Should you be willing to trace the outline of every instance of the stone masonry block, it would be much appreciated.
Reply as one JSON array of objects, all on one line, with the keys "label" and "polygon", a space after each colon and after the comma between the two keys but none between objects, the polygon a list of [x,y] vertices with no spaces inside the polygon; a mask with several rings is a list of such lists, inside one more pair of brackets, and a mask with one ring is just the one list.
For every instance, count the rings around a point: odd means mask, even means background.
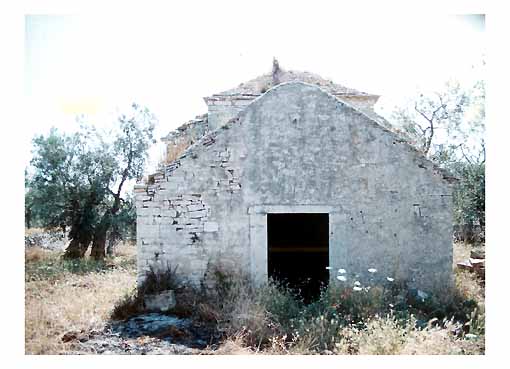
[{"label": "stone masonry block", "polygon": [[203,210],[205,208],[203,204],[194,204],[192,205],[188,205],[187,207],[188,211],[192,212],[195,211]]},{"label": "stone masonry block", "polygon": [[219,228],[219,226],[217,222],[205,222],[204,225],[204,232],[217,232]]},{"label": "stone masonry block", "polygon": [[189,217],[192,218],[202,218],[207,216],[207,211],[205,210],[199,210],[201,211],[197,211],[189,212]]}]

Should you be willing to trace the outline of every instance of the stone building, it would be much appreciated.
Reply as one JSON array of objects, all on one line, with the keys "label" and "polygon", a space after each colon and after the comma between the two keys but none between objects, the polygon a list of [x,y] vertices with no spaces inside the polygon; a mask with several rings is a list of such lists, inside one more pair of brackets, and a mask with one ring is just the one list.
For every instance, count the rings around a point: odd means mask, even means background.
[{"label": "stone building", "polygon": [[[275,62],[272,72],[245,83],[234,89],[207,97],[208,113],[187,123],[163,139],[171,148],[180,142],[190,146],[170,163],[150,177],[148,184],[135,185],[137,211],[138,281],[142,282],[147,270],[176,266],[180,275],[197,284],[206,279],[212,265],[243,271],[257,283],[263,283],[270,277],[283,278],[296,285],[316,291],[319,285],[336,281],[338,268],[345,269],[348,278],[381,278],[391,277],[423,290],[437,290],[450,285],[452,274],[452,214],[451,195],[453,179],[418,152],[372,110],[379,97],[335,84],[310,73],[282,71]],[[367,269],[376,269],[377,273],[369,273]]]}]

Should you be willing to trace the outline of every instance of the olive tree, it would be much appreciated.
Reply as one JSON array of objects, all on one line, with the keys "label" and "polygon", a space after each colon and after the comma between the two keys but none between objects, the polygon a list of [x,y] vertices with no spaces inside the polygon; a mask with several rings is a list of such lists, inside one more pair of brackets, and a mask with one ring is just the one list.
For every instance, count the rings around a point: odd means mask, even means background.
[{"label": "olive tree", "polygon": [[411,98],[407,104],[394,109],[392,114],[389,118],[394,124],[405,131],[409,138],[409,142],[429,158],[442,167],[450,171],[459,180],[453,191],[454,215],[455,226],[459,231],[460,238],[469,242],[480,240],[476,235],[475,229],[479,228],[483,237],[485,226],[485,162],[486,158],[485,141],[485,84],[483,80],[479,80],[471,86],[466,87],[455,81],[449,81],[442,90],[427,93],[422,92]]},{"label": "olive tree", "polygon": [[148,109],[132,103],[130,113],[118,115],[114,128],[107,132],[99,131],[90,125],[82,124],[78,132],[71,134],[62,133],[53,128],[47,136],[41,135],[33,139],[33,155],[26,184],[26,213],[39,220],[40,224],[46,227],[57,227],[69,228],[69,243],[64,256],[68,258],[82,258],[92,242],[91,256],[96,259],[104,258],[109,232],[113,239],[122,235],[118,227],[127,226],[126,221],[133,222],[132,202],[126,199],[126,187],[130,180],[142,178],[150,144],[154,142],[153,135],[155,119]]}]

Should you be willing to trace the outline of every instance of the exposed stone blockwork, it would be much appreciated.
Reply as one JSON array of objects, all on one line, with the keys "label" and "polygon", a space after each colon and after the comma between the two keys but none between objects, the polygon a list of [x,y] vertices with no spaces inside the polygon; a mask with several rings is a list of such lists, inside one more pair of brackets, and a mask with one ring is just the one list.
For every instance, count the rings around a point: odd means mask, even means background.
[{"label": "exposed stone blockwork", "polygon": [[[239,203],[241,186],[240,177],[240,167],[230,160],[235,146],[223,142],[223,137],[216,138],[219,132],[213,132],[188,150],[176,161],[165,168],[165,172],[154,174],[154,184],[148,186],[140,185],[135,186],[137,208],[138,230],[138,260],[139,282],[150,268],[164,268],[168,265],[178,266],[180,273],[197,284],[204,276],[208,264],[219,260],[226,265],[236,266],[238,258],[245,257],[242,249],[227,238],[219,239],[219,222],[229,222],[229,215],[235,215]],[[235,220],[231,218],[231,225],[222,227],[234,231],[231,238],[235,239]],[[222,211],[211,216],[211,207]],[[210,247],[214,248],[215,252],[211,253]],[[223,259],[222,254],[229,255]]]}]

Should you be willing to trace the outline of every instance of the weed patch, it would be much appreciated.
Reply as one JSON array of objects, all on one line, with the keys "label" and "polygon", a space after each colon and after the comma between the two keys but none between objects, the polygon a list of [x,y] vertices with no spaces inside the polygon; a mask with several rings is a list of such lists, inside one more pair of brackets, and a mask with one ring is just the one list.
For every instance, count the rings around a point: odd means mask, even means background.
[{"label": "weed patch", "polygon": [[26,254],[26,353],[61,353],[69,350],[71,342],[65,342],[68,332],[85,332],[102,328],[109,319],[122,320],[144,313],[143,296],[170,289],[174,290],[177,304],[168,314],[190,319],[194,328],[220,339],[211,340],[211,346],[204,350],[203,354],[316,354],[320,353],[349,354],[483,354],[485,350],[485,327],[484,286],[472,273],[455,270],[455,287],[448,298],[419,294],[403,284],[388,280],[386,284],[330,284],[316,301],[306,304],[283,284],[273,281],[263,286],[253,286],[245,275],[212,267],[213,288],[200,287],[183,283],[173,268],[160,271],[151,270],[142,286],[135,288],[134,251],[128,248],[102,264],[87,261],[74,265],[68,261],[62,262],[57,252],[31,248]]}]

